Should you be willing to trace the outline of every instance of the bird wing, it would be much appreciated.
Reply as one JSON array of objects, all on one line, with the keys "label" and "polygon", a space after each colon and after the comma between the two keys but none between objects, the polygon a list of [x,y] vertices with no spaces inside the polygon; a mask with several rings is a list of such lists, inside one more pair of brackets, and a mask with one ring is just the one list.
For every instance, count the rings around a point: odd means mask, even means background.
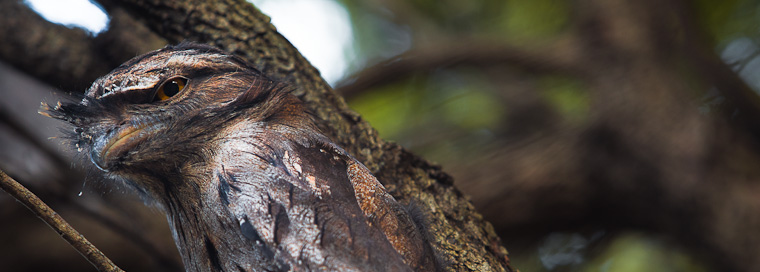
[{"label": "bird wing", "polygon": [[299,270],[382,271],[411,271],[410,266],[405,263],[403,255],[418,249],[406,236],[414,226],[400,207],[363,165],[338,148],[328,143],[301,143],[289,141],[258,141],[244,148],[238,148],[233,152],[234,160],[225,162],[218,177],[220,198],[240,223],[243,235],[261,245],[263,252],[269,254],[281,269],[292,268]]}]

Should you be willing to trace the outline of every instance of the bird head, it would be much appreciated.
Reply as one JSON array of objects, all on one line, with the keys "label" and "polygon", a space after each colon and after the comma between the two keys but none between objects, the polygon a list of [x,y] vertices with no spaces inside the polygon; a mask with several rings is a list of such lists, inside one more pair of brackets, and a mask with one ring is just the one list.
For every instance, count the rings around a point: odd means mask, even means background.
[{"label": "bird head", "polygon": [[96,167],[111,176],[142,183],[138,188],[151,187],[155,178],[175,174],[180,167],[204,160],[209,156],[207,147],[217,140],[220,128],[232,122],[244,120],[264,126],[279,123],[290,123],[305,124],[303,120],[309,119],[298,100],[287,91],[286,85],[269,79],[242,59],[213,47],[191,43],[185,43],[175,46],[170,46],[136,57],[96,80],[86,92],[82,100],[71,103],[59,103],[53,107],[43,104],[42,114],[66,121],[74,127],[69,136],[79,152],[88,157]]}]

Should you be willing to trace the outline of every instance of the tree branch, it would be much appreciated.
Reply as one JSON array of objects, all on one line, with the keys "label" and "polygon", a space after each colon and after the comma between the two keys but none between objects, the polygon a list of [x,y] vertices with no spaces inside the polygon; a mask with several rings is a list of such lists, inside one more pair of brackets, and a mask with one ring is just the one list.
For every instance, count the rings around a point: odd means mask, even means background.
[{"label": "tree branch", "polygon": [[0,46],[0,59],[54,87],[67,91],[82,92],[94,80],[138,53],[160,48],[166,43],[126,15],[122,10],[113,9],[108,31],[95,38],[81,28],[72,28],[48,22],[20,1],[16,0],[0,0],[0,38],[4,41]]},{"label": "tree branch", "polygon": [[99,250],[73,228],[59,215],[35,195],[23,186],[0,170],[0,188],[15,198],[51,227],[65,240],[90,262],[94,266],[100,271],[105,271],[124,272],[119,268]]},{"label": "tree branch", "polygon": [[531,49],[521,48],[494,41],[488,41],[461,39],[451,39],[452,41],[435,43],[441,45],[414,49],[396,57],[366,68],[337,84],[336,91],[341,94],[344,98],[349,99],[364,90],[388,84],[416,73],[422,73],[436,69],[458,66],[475,66],[479,68],[494,66],[511,66],[532,73],[577,75],[582,66],[576,59],[575,48],[569,43],[561,40],[553,42],[549,48]]}]

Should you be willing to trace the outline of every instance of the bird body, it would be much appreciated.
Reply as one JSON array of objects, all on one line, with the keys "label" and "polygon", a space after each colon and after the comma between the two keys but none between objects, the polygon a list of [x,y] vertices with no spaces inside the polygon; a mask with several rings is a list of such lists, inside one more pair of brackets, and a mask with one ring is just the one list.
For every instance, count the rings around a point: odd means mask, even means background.
[{"label": "bird body", "polygon": [[67,121],[75,127],[71,136],[76,145],[106,177],[125,182],[165,211],[187,271],[306,271],[310,270],[351,271],[428,271],[437,269],[431,249],[425,241],[421,230],[402,205],[395,200],[365,166],[319,132],[300,100],[288,91],[288,86],[271,80],[241,59],[209,46],[187,43],[168,47],[134,58],[95,82],[80,103],[61,104],[48,111],[50,116]]}]

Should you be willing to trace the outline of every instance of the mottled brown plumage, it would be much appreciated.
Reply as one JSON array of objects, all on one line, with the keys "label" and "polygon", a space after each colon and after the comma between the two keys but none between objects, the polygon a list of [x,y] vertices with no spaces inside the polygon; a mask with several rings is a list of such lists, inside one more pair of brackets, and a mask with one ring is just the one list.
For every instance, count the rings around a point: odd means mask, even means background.
[{"label": "mottled brown plumage", "polygon": [[131,60],[95,82],[81,102],[61,105],[47,111],[51,116],[67,121],[75,127],[72,138],[77,147],[109,178],[125,182],[165,210],[187,271],[279,271],[283,270],[402,271],[416,270],[428,271],[437,269],[430,247],[425,243],[420,230],[403,207],[392,198],[366,167],[318,132],[300,101],[287,91],[287,86],[270,80],[243,60],[211,47],[188,43],[155,51]]}]

